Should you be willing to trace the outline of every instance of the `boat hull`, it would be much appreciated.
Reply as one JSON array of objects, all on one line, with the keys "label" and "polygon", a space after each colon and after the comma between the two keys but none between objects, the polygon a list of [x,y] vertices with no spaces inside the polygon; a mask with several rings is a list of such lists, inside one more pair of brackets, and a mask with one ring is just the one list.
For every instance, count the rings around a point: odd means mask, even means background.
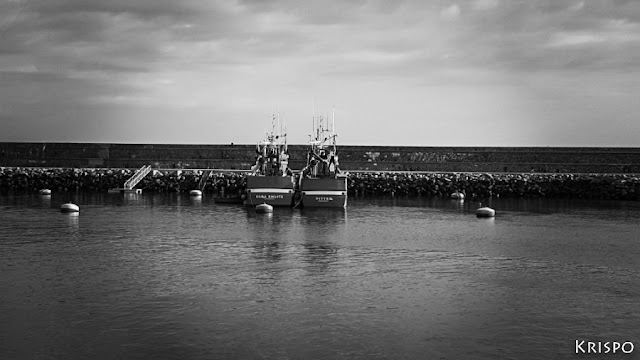
[{"label": "boat hull", "polygon": [[274,206],[292,206],[294,194],[294,184],[291,177],[273,176],[247,176],[247,196],[248,204],[254,206],[265,203]]},{"label": "boat hull", "polygon": [[303,178],[300,185],[301,205],[304,207],[333,207],[346,208],[347,202],[347,182],[346,178],[329,179],[323,178]]}]

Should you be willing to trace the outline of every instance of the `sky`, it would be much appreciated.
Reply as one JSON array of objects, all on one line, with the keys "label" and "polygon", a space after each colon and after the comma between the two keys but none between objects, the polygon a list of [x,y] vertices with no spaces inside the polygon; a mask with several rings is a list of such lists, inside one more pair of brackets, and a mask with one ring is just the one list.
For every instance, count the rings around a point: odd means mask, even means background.
[{"label": "sky", "polygon": [[208,144],[254,144],[263,137],[274,113],[278,113],[290,144],[306,144],[312,129],[312,115],[334,118],[338,144],[353,145],[462,146],[640,146],[640,1],[628,0],[433,0],[322,0],[6,0],[0,1],[0,141]]}]

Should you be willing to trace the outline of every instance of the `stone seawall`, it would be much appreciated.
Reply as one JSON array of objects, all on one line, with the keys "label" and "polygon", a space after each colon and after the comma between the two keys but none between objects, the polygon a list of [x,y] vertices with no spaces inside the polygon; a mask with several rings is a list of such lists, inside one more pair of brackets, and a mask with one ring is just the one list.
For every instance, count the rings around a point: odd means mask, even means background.
[{"label": "stone seawall", "polygon": [[[495,173],[444,173],[381,172],[377,173],[350,173],[348,179],[348,190],[351,195],[384,195],[438,197],[449,197],[452,192],[460,191],[470,198],[484,198],[493,196],[506,197],[536,197],[640,200],[640,176],[623,174],[591,174]],[[111,188],[122,187],[125,181],[133,175],[134,171],[127,169],[58,169],[36,168],[0,168],[0,192],[34,192],[46,188],[55,191],[106,191]],[[136,187],[146,192],[187,192],[196,188],[203,172],[199,170],[155,170],[144,178]],[[242,194],[246,186],[246,172],[215,172],[208,180],[204,189],[205,193]]]},{"label": "stone seawall", "polygon": [[[565,173],[640,173],[640,148],[588,148],[566,147],[425,147],[395,146],[355,146],[341,145],[339,151],[341,169],[347,170],[466,172],[530,172]],[[255,145],[182,145],[160,144],[111,144],[89,143],[0,143],[0,166],[11,167],[115,168],[139,168],[144,165],[150,165],[155,168],[216,169],[249,169],[255,162]],[[304,167],[308,147],[303,145],[289,145],[290,167],[296,171]]]}]

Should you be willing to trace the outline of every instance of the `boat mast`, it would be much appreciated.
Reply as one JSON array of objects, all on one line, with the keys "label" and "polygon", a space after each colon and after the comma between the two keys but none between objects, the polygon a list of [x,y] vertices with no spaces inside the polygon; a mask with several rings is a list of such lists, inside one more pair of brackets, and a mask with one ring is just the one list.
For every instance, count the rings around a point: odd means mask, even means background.
[{"label": "boat mast", "polygon": [[332,127],[331,125],[332,136],[335,136],[335,109],[333,106],[332,111]]},{"label": "boat mast", "polygon": [[287,145],[287,132],[286,121],[284,124],[284,148],[285,154],[288,150]]},{"label": "boat mast", "polygon": [[334,153],[335,151],[336,140],[335,127],[335,107],[333,107],[332,110],[332,127],[331,125],[332,131],[331,129],[332,134],[334,149]]},{"label": "boat mast", "polygon": [[315,116],[315,101],[312,97],[312,131],[310,137],[312,141],[314,140],[313,137],[314,132],[316,131]]},{"label": "boat mast", "polygon": [[279,103],[278,102],[277,109],[277,123],[278,137],[282,136],[282,125],[280,121]]}]

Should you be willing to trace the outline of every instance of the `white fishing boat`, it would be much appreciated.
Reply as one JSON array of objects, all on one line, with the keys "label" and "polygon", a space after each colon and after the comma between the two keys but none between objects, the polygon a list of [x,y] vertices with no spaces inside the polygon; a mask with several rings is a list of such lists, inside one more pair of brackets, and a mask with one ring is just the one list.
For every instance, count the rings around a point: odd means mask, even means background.
[{"label": "white fishing boat", "polygon": [[313,117],[314,134],[310,136],[309,149],[306,166],[301,170],[299,184],[299,204],[304,207],[337,207],[346,208],[347,200],[347,178],[339,169],[338,155],[336,143],[335,122],[335,112],[332,116],[331,128],[326,124],[323,116]]},{"label": "white fishing boat", "polygon": [[257,143],[256,150],[256,164],[251,168],[251,172],[247,177],[247,201],[249,205],[256,206],[260,204],[266,204],[274,206],[293,206],[294,188],[295,183],[293,175],[288,166],[288,160],[289,158],[286,139],[286,134],[281,127],[279,116],[274,115],[272,118],[272,127],[270,133],[267,133],[265,139]]}]

